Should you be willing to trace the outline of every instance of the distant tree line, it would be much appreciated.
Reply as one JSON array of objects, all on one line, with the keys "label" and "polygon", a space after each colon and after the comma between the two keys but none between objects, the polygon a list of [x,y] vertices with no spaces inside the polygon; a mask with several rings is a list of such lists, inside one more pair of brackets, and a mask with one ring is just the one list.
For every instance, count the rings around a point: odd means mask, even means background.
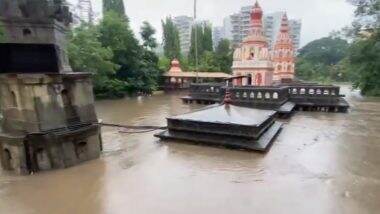
[{"label": "distant tree line", "polygon": [[92,72],[94,75],[94,89],[96,96],[102,98],[121,97],[127,94],[144,93],[151,93],[158,88],[158,81],[162,73],[158,66],[158,57],[152,50],[157,47],[157,43],[154,37],[155,30],[148,22],[144,22],[140,34],[143,41],[141,45],[130,28],[129,21],[124,10],[124,6],[121,0],[103,0],[103,18],[99,23],[94,25],[84,23],[72,31],[68,48],[69,56],[72,67],[76,71]]},{"label": "distant tree line", "polygon": [[[346,27],[339,32],[334,32],[328,37],[316,40],[308,44],[300,50],[296,65],[297,76],[302,79],[309,80],[315,80],[324,82],[337,81],[351,81],[356,88],[359,88],[364,95],[380,96],[380,4],[380,0],[347,0],[357,7],[355,14],[356,18],[350,27]],[[351,41],[350,44],[347,40]]]},{"label": "distant tree line", "polygon": [[[188,71],[192,71],[196,70],[196,46],[198,50],[198,70],[205,72],[223,72],[230,73],[231,71],[233,50],[232,49],[229,40],[221,40],[215,50],[213,46],[212,25],[205,23],[198,23],[193,26],[191,32],[191,41],[190,50],[187,56],[182,52],[180,44],[179,32],[171,17],[167,17],[162,23],[163,31],[163,40],[164,56],[160,58],[160,68],[167,69],[170,67],[170,61],[175,58],[179,59],[183,70]],[[197,39],[195,38],[195,34],[197,34]]]}]

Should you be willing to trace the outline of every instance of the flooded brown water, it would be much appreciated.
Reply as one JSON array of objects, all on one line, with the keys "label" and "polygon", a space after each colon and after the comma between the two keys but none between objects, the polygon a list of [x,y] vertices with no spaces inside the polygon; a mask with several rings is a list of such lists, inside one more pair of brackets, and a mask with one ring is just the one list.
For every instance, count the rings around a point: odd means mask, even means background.
[{"label": "flooded brown water", "polygon": [[[101,159],[89,162],[73,168],[36,174],[32,176],[14,176],[0,171],[0,213],[25,214],[107,213],[114,214],[128,213],[132,214],[171,213],[175,214],[214,213],[224,214],[237,213],[241,214],[264,213],[276,214],[283,213],[301,214],[320,213],[326,214],[348,213],[380,213],[380,99],[370,98],[363,98],[356,92],[351,92],[347,89],[348,100],[352,106],[350,114],[343,114],[300,112],[288,121],[269,153],[262,154],[175,143],[161,143],[153,137],[153,133],[135,134],[120,134],[117,129],[103,128],[104,153]],[[183,105],[179,99],[180,94],[159,94],[151,97],[102,101],[97,102],[98,116],[106,122],[132,124],[165,125],[165,117],[186,112],[200,107]]]}]

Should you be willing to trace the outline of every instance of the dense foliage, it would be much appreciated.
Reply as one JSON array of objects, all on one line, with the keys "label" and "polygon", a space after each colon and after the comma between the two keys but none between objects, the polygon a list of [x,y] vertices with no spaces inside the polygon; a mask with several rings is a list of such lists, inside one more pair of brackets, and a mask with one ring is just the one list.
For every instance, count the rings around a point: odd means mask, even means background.
[{"label": "dense foliage", "polygon": [[112,11],[120,15],[120,16],[124,16],[125,14],[125,7],[123,1],[124,0],[103,0],[103,14],[107,14],[105,13]]},{"label": "dense foliage", "polygon": [[347,41],[339,38],[328,37],[320,39],[311,42],[302,48],[299,52],[297,59],[296,66],[297,76],[301,79],[307,80],[326,81],[347,81],[348,79],[347,71],[344,70],[345,68],[341,66],[341,61],[345,58],[349,45]]},{"label": "dense foliage", "polygon": [[348,56],[352,72],[352,79],[355,86],[361,89],[362,93],[367,95],[371,95],[380,96],[380,30],[374,33],[368,38],[355,41],[351,47]]},{"label": "dense foliage", "polygon": [[327,80],[332,81],[349,81],[353,82],[354,86],[360,89],[363,94],[380,96],[380,0],[347,0],[357,7],[355,14],[355,19],[350,27],[345,28],[341,33],[333,33],[338,36],[343,32],[344,36],[353,41],[350,45],[345,40],[333,36],[314,41],[301,49],[297,62],[296,67],[297,76],[303,79],[325,81]]},{"label": "dense foliage", "polygon": [[165,21],[162,21],[163,35],[163,42],[164,54],[166,58],[171,59],[177,58],[181,58],[181,54],[180,41],[179,34],[178,30],[173,21],[171,17],[167,17]]},{"label": "dense foliage", "polygon": [[140,33],[143,40],[143,45],[140,45],[129,25],[128,19],[123,15],[121,16],[113,11],[105,13],[103,18],[98,25],[93,26],[89,25],[83,25],[73,31],[70,41],[69,48],[70,61],[73,68],[77,71],[86,71],[93,72],[95,77],[94,86],[95,94],[99,97],[120,97],[126,94],[139,93],[150,93],[157,89],[158,85],[157,82],[162,72],[160,70],[158,66],[158,58],[152,50],[157,45],[154,38],[155,30],[151,27],[149,23],[144,23]]},{"label": "dense foliage", "polygon": [[69,57],[73,70],[77,72],[89,72],[93,73],[94,86],[94,90],[97,95],[110,97],[117,94],[119,90],[115,85],[121,85],[123,84],[114,78],[115,73],[119,66],[118,66],[112,62],[113,54],[112,50],[108,48],[104,48],[98,39],[99,35],[98,30],[93,26],[83,25],[73,30],[71,35],[69,45],[68,47]]},{"label": "dense foliage", "polygon": [[[196,53],[195,51],[197,46],[198,52],[198,70],[205,72],[224,72],[229,73],[231,72],[232,58],[232,51],[230,47],[231,46],[229,40],[221,40],[214,52],[213,48],[212,33],[212,29],[211,25],[207,24],[197,24],[192,28],[191,39],[191,43],[190,52],[188,56],[188,62],[190,70],[195,70],[196,64]],[[195,35],[198,35],[196,40]]]}]

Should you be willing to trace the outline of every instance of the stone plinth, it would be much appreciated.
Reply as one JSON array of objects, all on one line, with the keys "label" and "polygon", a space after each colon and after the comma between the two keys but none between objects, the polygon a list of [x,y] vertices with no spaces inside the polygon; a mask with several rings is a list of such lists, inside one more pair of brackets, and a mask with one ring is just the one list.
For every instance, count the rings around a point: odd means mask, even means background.
[{"label": "stone plinth", "polygon": [[260,151],[264,152],[268,151],[275,137],[279,132],[282,125],[274,120],[276,111],[254,109],[230,105],[215,105],[198,111],[174,117],[167,118],[168,124],[168,130],[155,136],[164,139],[170,139],[183,140],[221,146],[243,149]]},{"label": "stone plinth", "polygon": [[35,171],[68,167],[87,160],[98,158],[100,154],[101,143],[100,128],[97,124],[97,117],[95,112],[92,88],[91,75],[87,73],[70,73],[66,74],[6,74],[0,75],[0,105],[3,116],[0,137],[0,152],[1,164],[5,170],[13,170],[21,174]]}]

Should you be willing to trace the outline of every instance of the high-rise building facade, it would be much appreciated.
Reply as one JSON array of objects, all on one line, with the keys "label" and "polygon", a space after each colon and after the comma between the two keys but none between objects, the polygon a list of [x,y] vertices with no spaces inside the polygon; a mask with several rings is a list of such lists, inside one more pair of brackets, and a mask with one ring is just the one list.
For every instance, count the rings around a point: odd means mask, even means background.
[{"label": "high-rise building facade", "polygon": [[194,19],[192,17],[184,16],[178,16],[173,18],[174,23],[178,29],[179,33],[180,40],[180,44],[182,53],[187,54],[189,53],[191,44],[191,33],[192,27],[194,23]]},{"label": "high-rise building facade", "polygon": [[213,45],[215,50],[221,40],[224,38],[225,38],[224,33],[223,27],[222,27],[218,26],[220,27],[214,27],[213,30]]},{"label": "high-rise building facade", "polygon": [[[234,46],[238,46],[242,41],[250,32],[250,13],[254,6],[245,6],[247,7],[242,7],[239,13],[232,14],[224,19],[224,25],[225,37],[231,40]],[[264,14],[263,20],[264,30],[264,34],[266,35],[270,49],[274,49],[274,44],[280,30],[281,22],[282,18],[285,14],[285,12],[276,12],[272,13]],[[292,37],[294,42],[294,46],[296,50],[298,49],[300,44],[301,30],[302,25],[301,20],[289,20],[290,33]]]}]

